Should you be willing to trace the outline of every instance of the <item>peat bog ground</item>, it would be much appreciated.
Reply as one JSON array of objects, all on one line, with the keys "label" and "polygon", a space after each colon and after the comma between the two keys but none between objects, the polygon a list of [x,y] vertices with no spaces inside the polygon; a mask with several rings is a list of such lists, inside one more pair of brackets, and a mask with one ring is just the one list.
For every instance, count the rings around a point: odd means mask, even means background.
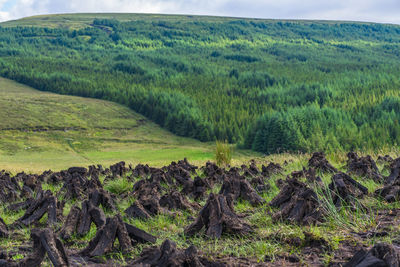
[{"label": "peat bog ground", "polygon": [[240,166],[219,167],[211,162],[198,166],[193,165],[185,159],[160,168],[139,164],[135,166],[121,162],[108,166],[71,167],[66,170],[54,172],[50,170],[37,174],[0,172],[0,266],[120,266],[400,266],[400,158],[395,159],[389,155],[376,157],[362,156],[350,151],[347,157],[329,161],[323,153],[318,152],[307,158],[301,156],[288,158],[278,157],[276,162],[258,158]]}]

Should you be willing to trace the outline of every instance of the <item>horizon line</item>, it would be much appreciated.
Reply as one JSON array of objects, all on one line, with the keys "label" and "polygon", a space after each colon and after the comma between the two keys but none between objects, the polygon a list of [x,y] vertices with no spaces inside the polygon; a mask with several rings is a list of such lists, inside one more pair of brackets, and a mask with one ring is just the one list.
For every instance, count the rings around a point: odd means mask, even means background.
[{"label": "horizon line", "polygon": [[12,22],[32,18],[43,17],[47,16],[66,15],[77,15],[81,14],[96,15],[107,15],[117,14],[134,15],[159,15],[168,16],[205,17],[221,18],[230,19],[262,20],[273,21],[294,21],[317,22],[334,22],[355,23],[376,24],[389,25],[400,26],[400,23],[382,22],[350,20],[345,20],[337,19],[339,20],[329,19],[313,19],[291,18],[273,18],[251,17],[240,16],[218,15],[192,14],[176,13],[149,13],[143,12],[139,13],[119,12],[61,12],[59,13],[54,13],[38,14],[4,21],[0,21],[0,24],[8,22]]}]

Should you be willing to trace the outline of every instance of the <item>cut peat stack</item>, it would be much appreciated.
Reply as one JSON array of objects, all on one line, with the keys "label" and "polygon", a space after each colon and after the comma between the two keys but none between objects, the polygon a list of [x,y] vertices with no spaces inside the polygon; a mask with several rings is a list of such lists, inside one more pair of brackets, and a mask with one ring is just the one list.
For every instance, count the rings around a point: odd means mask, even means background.
[{"label": "cut peat stack", "polygon": [[[78,167],[72,167],[65,171],[58,172],[53,174],[50,178],[54,183],[63,182],[63,186],[56,195],[61,196],[65,199],[82,199],[87,197],[90,192],[99,188],[102,188],[102,185],[98,177],[100,173],[104,174],[104,170],[102,173],[102,168],[101,166],[97,168],[93,166],[89,166],[89,172],[86,168]],[[88,178],[91,176],[91,179]]]},{"label": "cut peat stack", "polygon": [[79,221],[78,219],[77,231],[78,235],[83,236],[87,234],[90,230],[91,225],[92,221],[96,225],[97,229],[99,229],[105,225],[106,219],[104,212],[100,208],[93,205],[92,202],[88,201],[84,201],[82,204],[82,209],[80,213]]},{"label": "cut peat stack", "polygon": [[62,243],[56,236],[52,230],[48,228],[42,229],[33,229],[31,232],[31,237],[33,241],[33,253],[27,256],[23,259],[17,262],[13,261],[0,261],[0,266],[15,267],[23,267],[27,266],[32,267],[39,267],[44,259],[47,253],[48,257],[52,263],[56,267],[65,267],[70,266],[68,258]]},{"label": "cut peat stack", "polygon": [[114,211],[116,211],[117,210],[115,206],[115,204],[111,195],[105,190],[101,188],[99,188],[94,190],[89,193],[89,199],[92,204],[97,207],[99,207],[101,205],[104,209],[108,209]]},{"label": "cut peat stack", "polygon": [[212,186],[216,183],[219,183],[223,181],[223,175],[225,172],[225,170],[217,166],[216,164],[211,162],[207,162],[205,166],[201,167],[201,169],[206,176],[206,178],[210,185]]},{"label": "cut peat stack", "polygon": [[358,251],[348,263],[343,266],[345,267],[400,267],[400,255],[398,251],[391,245],[383,243],[379,243],[372,247],[369,251],[363,250]]},{"label": "cut peat stack", "polygon": [[196,176],[193,182],[194,183],[187,183],[184,187],[181,192],[192,197],[196,200],[201,200],[205,198],[206,193],[207,189],[211,189],[211,186],[207,180],[208,179],[203,179],[198,176]]},{"label": "cut peat stack", "polygon": [[388,202],[391,203],[393,202],[400,201],[400,157],[392,162],[390,166],[391,168],[391,173],[386,179],[384,187],[376,190],[374,195],[382,197]]},{"label": "cut peat stack", "polygon": [[169,240],[165,240],[160,247],[161,248],[156,247],[148,249],[143,252],[138,260],[134,261],[132,265],[133,267],[152,266],[179,266],[202,267],[210,267],[227,266],[224,264],[210,261],[204,257],[200,256],[195,246],[191,246],[184,250],[177,249],[176,244]]},{"label": "cut peat stack", "polygon": [[160,198],[159,202],[160,206],[167,208],[170,210],[181,210],[190,211],[199,210],[201,206],[196,203],[190,203],[188,199],[183,195],[179,192],[175,190],[171,190],[171,191]]},{"label": "cut peat stack", "polygon": [[390,165],[390,174],[385,180],[385,185],[389,185],[393,184],[397,181],[400,180],[400,158],[395,159]]},{"label": "cut peat stack", "polygon": [[379,172],[379,170],[375,162],[372,158],[371,156],[360,157],[354,152],[349,152],[347,155],[348,158],[347,163],[348,173],[358,175],[362,177],[373,179],[374,181],[378,183],[382,183],[383,181],[383,177]]},{"label": "cut peat stack", "polygon": [[16,177],[11,177],[9,173],[2,171],[0,171],[0,201],[5,202],[13,202],[19,199],[19,194],[21,190],[21,188],[15,178]]},{"label": "cut peat stack", "polygon": [[315,183],[319,185],[323,185],[323,183],[321,177],[318,176],[317,177],[315,168],[311,167],[307,169],[304,166],[303,169],[298,171],[293,171],[290,175],[291,178],[295,179],[306,178],[309,183]]},{"label": "cut peat stack", "polygon": [[252,227],[241,220],[235,212],[233,206],[233,200],[229,197],[220,194],[216,195],[211,193],[205,205],[200,212],[196,220],[190,225],[184,231],[187,236],[192,236],[201,231],[204,227],[206,236],[213,238],[220,238],[223,233],[226,233],[240,235],[245,235],[253,232]]},{"label": "cut peat stack", "polygon": [[98,229],[95,237],[91,240],[86,248],[80,252],[80,255],[85,256],[92,257],[101,256],[112,251],[113,251],[115,240],[118,239],[119,243],[120,250],[123,252],[127,252],[131,249],[132,245],[138,242],[142,243],[147,242],[154,243],[156,240],[156,238],[137,228],[131,225],[129,225],[123,222],[121,216],[117,215],[111,218],[107,218],[106,224],[102,228]]},{"label": "cut peat stack", "polygon": [[236,200],[239,198],[249,201],[253,206],[257,206],[265,203],[265,200],[260,196],[256,192],[251,185],[248,180],[236,173],[231,173],[231,172],[225,176],[224,181],[219,193],[226,196],[231,195],[232,199]]},{"label": "cut peat stack", "polygon": [[2,218],[0,216],[0,238],[8,237],[9,235],[8,228],[6,224]]},{"label": "cut peat stack", "polygon": [[276,174],[282,172],[283,170],[283,169],[280,164],[276,164],[272,162],[266,166],[262,165],[262,173],[261,171],[262,176],[267,177],[271,176],[272,174]]},{"label": "cut peat stack", "polygon": [[73,206],[70,211],[61,230],[60,235],[64,240],[68,240],[76,231],[77,230],[81,215],[81,210],[78,206]]},{"label": "cut peat stack", "polygon": [[255,189],[257,193],[264,193],[269,191],[271,187],[270,188],[270,184],[265,182],[265,178],[263,177],[253,177],[250,182],[251,186]]},{"label": "cut peat stack", "polygon": [[339,173],[332,176],[332,181],[329,185],[329,189],[331,190],[332,198],[334,204],[338,209],[346,204],[351,204],[355,209],[354,205],[355,199],[363,198],[364,196],[368,194],[368,189],[353,179],[348,175],[344,173]]},{"label": "cut peat stack", "polygon": [[102,209],[93,205],[91,201],[85,200],[87,201],[82,202],[82,209],[76,206],[73,206],[70,211],[60,232],[61,237],[67,241],[75,232],[80,236],[86,235],[90,230],[92,222],[96,225],[97,229],[99,229],[104,226],[106,222],[106,218],[104,213]]},{"label": "cut peat stack", "polygon": [[161,212],[161,207],[159,203],[160,199],[160,193],[162,189],[160,184],[157,182],[151,182],[148,180],[142,180],[133,185],[134,194],[137,198],[135,202],[129,207],[125,210],[125,214],[133,218],[149,219],[149,218],[158,214]]},{"label": "cut peat stack", "polygon": [[278,195],[270,202],[270,206],[281,209],[273,215],[273,220],[278,220],[282,219],[302,225],[309,225],[314,224],[323,220],[323,213],[316,193],[305,184],[293,178],[287,179],[285,184]]},{"label": "cut peat stack", "polygon": [[126,163],[123,161],[120,162],[110,166],[110,169],[112,176],[111,178],[123,177],[129,170],[129,168],[125,167]]},{"label": "cut peat stack", "polygon": [[[57,222],[57,215],[62,213],[62,207],[57,203],[57,199],[55,198],[50,190],[44,192],[40,191],[37,196],[34,200],[30,202],[25,213],[22,217],[17,220],[16,224],[21,224],[25,226],[28,226],[35,223],[38,223],[41,218],[47,213],[48,214],[47,225],[53,224]],[[61,210],[56,209],[60,208]]]},{"label": "cut peat stack", "polygon": [[309,167],[314,168],[319,171],[329,173],[336,173],[337,171],[337,169],[330,164],[326,158],[324,153],[322,152],[315,152],[309,160],[308,165]]},{"label": "cut peat stack", "polygon": [[390,185],[385,186],[382,188],[378,189],[375,191],[375,195],[378,196],[383,197],[387,202],[392,203],[398,201],[400,201],[400,179],[397,180],[397,181]]}]

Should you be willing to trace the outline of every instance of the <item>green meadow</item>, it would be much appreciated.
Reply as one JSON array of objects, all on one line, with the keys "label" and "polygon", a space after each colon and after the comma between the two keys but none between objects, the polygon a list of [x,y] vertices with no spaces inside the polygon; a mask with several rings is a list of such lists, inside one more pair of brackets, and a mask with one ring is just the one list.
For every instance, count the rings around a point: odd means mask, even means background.
[{"label": "green meadow", "polygon": [[213,159],[213,143],[202,143],[193,139],[178,137],[163,129],[142,116],[121,105],[106,101],[79,97],[58,95],[51,93],[38,91],[31,88],[6,79],[0,79],[0,168],[12,171],[42,171],[46,169],[52,169],[57,170],[75,165],[86,166],[93,164],[109,164],[124,160],[132,164],[143,163],[149,163],[158,166],[186,157],[195,162],[202,162]]}]

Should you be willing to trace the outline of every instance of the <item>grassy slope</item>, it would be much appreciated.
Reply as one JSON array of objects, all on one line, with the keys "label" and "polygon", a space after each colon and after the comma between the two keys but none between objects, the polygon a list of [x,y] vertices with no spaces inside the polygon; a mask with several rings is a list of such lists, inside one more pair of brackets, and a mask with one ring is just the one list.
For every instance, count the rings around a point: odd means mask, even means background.
[{"label": "grassy slope", "polygon": [[[13,103],[12,110],[0,109],[1,118],[6,113],[5,120],[0,121],[1,136],[0,145],[0,167],[18,170],[42,170],[46,168],[61,168],[79,163],[83,165],[94,163],[110,163],[121,159],[136,163],[140,161],[160,166],[173,160],[187,156],[189,159],[203,161],[212,157],[212,146],[189,139],[179,138],[158,127],[147,120],[145,124],[135,128],[138,120],[146,120],[141,116],[134,113],[122,106],[108,102],[74,97],[62,96],[40,92],[4,79],[0,82],[1,106],[9,106]],[[225,17],[134,14],[81,13],[83,14],[63,14],[36,16],[0,23],[3,27],[22,26],[38,26],[60,28],[81,28],[90,26],[94,18],[114,18],[123,22],[137,19],[150,21],[158,19],[177,21],[200,21],[204,20],[218,22],[227,21]],[[63,98],[63,101],[52,101],[57,105],[56,110],[45,106],[50,103],[36,102],[28,107],[15,100],[18,90],[34,92],[29,97],[38,97],[49,101],[51,96],[58,99]],[[24,132],[28,128],[46,125],[48,117],[52,119],[47,126],[62,128],[85,126],[86,130],[35,132]],[[242,159],[258,155],[251,152],[245,156],[241,150],[240,156],[236,155],[237,163]],[[130,119],[124,119],[118,116],[119,120],[109,112],[125,114]],[[42,110],[51,110],[52,113],[41,119]],[[95,103],[102,103],[109,108],[100,109]],[[72,105],[74,113],[66,115],[62,110],[71,110]],[[88,111],[84,115],[80,108],[84,104]],[[5,131],[4,128],[19,128],[17,131]],[[19,115],[24,110],[30,117],[23,117]],[[302,23],[314,23],[319,21],[302,21]],[[324,21],[324,23],[337,23],[334,21]],[[86,107],[87,102],[92,103],[90,107]],[[391,151],[396,153],[397,149],[393,147]],[[379,154],[388,152],[387,148]],[[67,98],[72,102],[64,102]],[[275,154],[269,158],[277,158]],[[105,124],[108,129],[103,130]],[[373,24],[365,22],[360,24]],[[10,94],[9,88],[14,92]],[[23,95],[24,99],[29,96]],[[79,99],[80,103],[75,103]]]},{"label": "grassy slope", "polygon": [[[114,30],[111,26],[97,25],[99,38],[89,30],[73,34],[67,31],[50,35],[43,33],[15,33],[16,29],[4,34],[4,38],[26,43],[28,48],[18,44],[4,50],[2,58],[6,64],[16,64],[22,73],[30,73],[29,62],[37,73],[50,75],[59,72],[94,84],[104,77],[105,88],[127,89],[126,85],[141,84],[149,90],[157,89],[181,92],[196,102],[204,113],[202,117],[220,127],[222,139],[235,135],[225,130],[234,132],[239,131],[242,138],[245,133],[244,129],[260,115],[271,110],[270,99],[278,99],[274,110],[286,110],[288,106],[308,106],[321,93],[325,106],[355,114],[357,126],[369,120],[358,118],[357,113],[378,105],[387,96],[398,97],[398,74],[375,68],[396,59],[395,53],[398,43],[398,34],[384,35],[388,27],[375,23],[376,28],[363,31],[361,26],[372,23],[355,23],[356,27],[348,29],[342,25],[326,26],[336,22],[331,21],[320,24],[314,21],[300,21],[294,25],[249,25],[258,20],[215,17],[129,14],[63,14],[31,17],[0,24],[2,26],[32,26],[75,29],[89,26],[95,18],[115,18],[121,21],[134,21],[131,26],[139,31],[115,26],[115,33],[120,33],[121,41],[113,41],[109,35]],[[260,82],[267,73],[278,80],[288,81],[288,85],[282,84],[260,88],[248,81],[256,80],[249,76],[254,70],[260,71]],[[321,89],[312,89],[309,97],[301,97],[288,101],[278,93],[287,89],[287,96],[296,95],[297,86],[313,84],[321,84]],[[125,57],[142,69],[144,74],[127,75],[124,71],[115,71],[118,64],[125,61]],[[256,57],[253,63],[240,59],[240,55]],[[347,139],[339,136],[331,143],[345,143]],[[57,42],[53,42],[54,37],[61,37]],[[87,53],[81,53],[82,46],[86,49]],[[99,76],[96,80],[94,68]],[[280,24],[280,20],[270,24]],[[43,56],[38,63],[38,55]],[[53,48],[47,50],[48,44]]]},{"label": "grassy slope", "polygon": [[[122,22],[138,19],[143,20],[149,20],[160,19],[173,21],[196,20],[200,21],[206,18],[210,22],[223,22],[228,17],[204,16],[195,16],[189,15],[185,16],[181,15],[149,14],[121,13],[80,13],[78,14],[60,14],[42,15],[27,17],[21,19],[4,22],[0,24],[5,27],[22,26],[37,26],[55,28],[62,28],[77,29],[90,26],[95,18],[116,19]],[[305,23],[309,22],[312,23],[318,22],[331,23],[336,23],[337,21],[314,21],[301,20]],[[278,20],[284,22],[290,22],[297,21],[299,20]],[[276,21],[269,19],[260,19],[263,21]],[[356,23],[369,24],[374,24],[367,22],[358,22]],[[342,21],[341,21],[341,23],[347,23]],[[241,17],[236,19],[242,19]],[[348,23],[354,23],[349,21]]]},{"label": "grassy slope", "polygon": [[51,168],[59,169],[74,165],[107,164],[122,160],[134,163],[143,162],[159,165],[185,157],[195,161],[202,161],[212,158],[212,146],[191,139],[178,137],[159,127],[142,116],[133,112],[127,108],[117,104],[105,101],[68,96],[64,96],[35,90],[28,87],[6,79],[0,79],[0,131],[0,169],[14,170],[37,171]]}]

